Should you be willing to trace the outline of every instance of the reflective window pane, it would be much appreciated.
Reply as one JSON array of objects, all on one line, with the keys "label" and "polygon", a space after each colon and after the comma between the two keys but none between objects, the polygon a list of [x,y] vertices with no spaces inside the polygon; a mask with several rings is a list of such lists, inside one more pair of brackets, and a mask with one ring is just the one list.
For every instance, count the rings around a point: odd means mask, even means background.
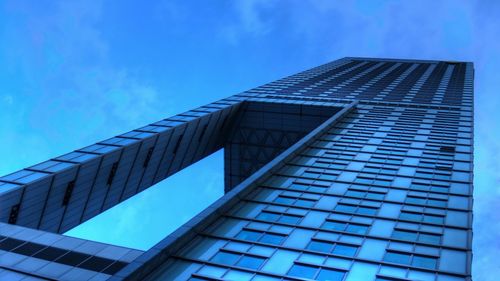
[{"label": "reflective window pane", "polygon": [[313,278],[317,270],[317,268],[315,267],[297,264],[294,264],[289,271],[287,275],[296,277],[309,278]]},{"label": "reflective window pane", "polygon": [[333,243],[324,242],[322,241],[312,240],[307,247],[307,249],[315,251],[323,252],[327,252],[327,253],[331,252],[331,251],[333,247]]},{"label": "reflective window pane", "polygon": [[259,219],[273,222],[277,220],[279,217],[279,215],[275,213],[265,212],[261,212],[257,217],[257,219]]},{"label": "reflective window pane", "polygon": [[328,281],[342,281],[345,274],[344,272],[335,270],[327,269],[321,269],[318,275],[315,279],[315,280]]},{"label": "reflective window pane", "polygon": [[258,269],[263,263],[265,259],[260,257],[250,256],[244,256],[238,261],[237,266],[246,267],[244,268]]},{"label": "reflective window pane", "polygon": [[274,244],[277,245],[281,245],[285,238],[285,236],[283,235],[273,234],[269,233],[265,233],[261,238],[260,241],[264,243]]},{"label": "reflective window pane", "polygon": [[341,255],[353,257],[355,254],[357,250],[357,247],[355,246],[346,245],[342,244],[337,244],[334,249],[333,252],[333,253]]},{"label": "reflective window pane", "polygon": [[240,256],[240,255],[232,253],[224,252],[219,252],[213,257],[212,257],[211,261],[217,263],[230,265],[234,265]]},{"label": "reflective window pane", "polygon": [[414,266],[426,268],[431,269],[435,269],[437,263],[437,259],[436,258],[420,256],[414,256],[412,261],[412,265]]},{"label": "reflective window pane", "polygon": [[401,264],[410,264],[410,257],[412,257],[408,254],[399,253],[393,252],[387,252],[385,256],[384,257],[384,261],[396,263]]},{"label": "reflective window pane", "polygon": [[358,225],[354,224],[350,224],[349,226],[348,224],[346,231],[348,232],[360,234],[366,234],[368,227],[366,226]]},{"label": "reflective window pane", "polygon": [[235,237],[237,238],[250,241],[257,241],[261,234],[260,232],[248,230],[243,230]]},{"label": "reflective window pane", "polygon": [[302,217],[290,215],[282,215],[279,219],[278,221],[284,223],[293,224],[298,224],[301,218]]}]

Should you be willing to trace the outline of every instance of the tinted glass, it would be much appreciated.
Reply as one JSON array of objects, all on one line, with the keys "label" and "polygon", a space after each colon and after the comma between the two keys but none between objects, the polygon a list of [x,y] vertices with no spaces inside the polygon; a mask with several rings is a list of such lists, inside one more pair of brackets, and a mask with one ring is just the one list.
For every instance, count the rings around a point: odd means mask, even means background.
[{"label": "tinted glass", "polygon": [[348,225],[346,231],[348,232],[360,234],[365,234],[367,231],[368,227],[366,226],[357,225],[353,224],[349,224],[351,225]]},{"label": "tinted glass", "polygon": [[258,219],[269,221],[276,221],[279,217],[279,215],[274,213],[264,212],[262,212],[257,216],[257,220]]},{"label": "tinted glass", "polygon": [[267,233],[263,235],[263,236],[260,240],[261,242],[266,243],[278,245],[282,244],[282,243],[285,238],[285,236],[276,234]]},{"label": "tinted glass", "polygon": [[354,256],[357,250],[357,247],[348,245],[338,244],[334,247],[333,253],[346,256]]},{"label": "tinted glass", "polygon": [[300,221],[300,217],[296,216],[288,215],[282,215],[278,221],[280,222],[292,224],[296,224]]},{"label": "tinted glass", "polygon": [[296,199],[291,199],[293,198],[278,196],[280,197],[277,197],[274,201],[274,202],[288,205],[292,204],[295,200]]},{"label": "tinted glass", "polygon": [[302,199],[298,199],[295,203],[295,205],[305,207],[312,207],[314,205],[315,201]]},{"label": "tinted glass", "polygon": [[410,255],[399,253],[391,252],[387,252],[385,256],[384,257],[384,261],[396,263],[401,264],[410,264]]},{"label": "tinted glass", "polygon": [[437,259],[429,257],[418,256],[414,256],[413,258],[412,265],[414,266],[426,268],[431,269],[435,269],[437,261]]},{"label": "tinted glass", "polygon": [[392,237],[398,239],[414,241],[417,239],[417,233],[413,232],[397,230],[396,230],[392,233]]},{"label": "tinted glass", "polygon": [[315,251],[324,252],[331,252],[331,251],[333,247],[333,243],[331,243],[320,241],[312,240],[307,247],[307,249]]},{"label": "tinted glass", "polygon": [[289,276],[299,277],[306,278],[313,278],[317,270],[317,268],[316,267],[294,264],[291,268],[288,273]]},{"label": "tinted glass", "polygon": [[439,244],[440,242],[441,237],[438,235],[429,234],[421,233],[419,236],[419,241],[434,244]]},{"label": "tinted glass", "polygon": [[346,223],[337,222],[333,221],[327,221],[323,224],[323,228],[325,229],[334,230],[344,231],[344,230],[346,227]]},{"label": "tinted glass", "polygon": [[242,230],[237,236],[237,238],[250,241],[257,241],[261,234],[260,232],[247,230]]},{"label": "tinted glass", "polygon": [[240,256],[240,255],[232,253],[224,252],[218,252],[211,260],[212,262],[230,265],[234,265]]},{"label": "tinted glass", "polygon": [[316,280],[327,281],[342,281],[345,273],[344,272],[328,269],[321,269],[318,275],[315,279]]},{"label": "tinted glass", "polygon": [[260,268],[265,259],[263,258],[252,256],[244,256],[238,261],[237,266],[239,266],[247,268],[256,269]]}]

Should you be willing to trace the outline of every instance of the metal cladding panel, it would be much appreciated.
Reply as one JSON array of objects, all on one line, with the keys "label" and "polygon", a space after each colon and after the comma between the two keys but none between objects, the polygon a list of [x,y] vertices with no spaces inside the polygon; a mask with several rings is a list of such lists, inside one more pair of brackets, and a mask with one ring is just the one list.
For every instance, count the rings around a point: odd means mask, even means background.
[{"label": "metal cladding panel", "polygon": [[[154,165],[159,162],[157,160],[158,157],[155,152],[156,146],[159,145],[158,143],[160,136],[155,136],[154,138],[150,138],[144,141],[141,145],[134,160],[133,165],[129,174],[127,177],[126,184],[118,196],[118,203],[128,198],[136,193],[140,182],[149,167]],[[108,205],[112,207],[115,203],[112,203]]]},{"label": "metal cladding panel", "polygon": [[104,155],[102,160],[100,164],[99,171],[95,179],[87,200],[85,204],[85,210],[81,218],[82,222],[87,220],[96,215],[100,213],[100,210],[103,203],[109,187],[108,183],[111,177],[113,170],[116,170],[116,166],[119,161],[122,154],[124,150],[116,148],[113,151]]},{"label": "metal cladding panel", "polygon": [[101,208],[100,212],[106,210],[120,202],[120,198],[123,191],[126,185],[130,175],[132,174],[131,170],[137,156],[137,154],[143,142],[139,142],[137,143],[123,148],[123,152],[120,158],[119,163],[117,167],[116,173],[110,185],[109,185],[105,200]]},{"label": "metal cladding panel", "polygon": [[57,232],[62,219],[64,214],[64,208],[61,208],[62,204],[68,184],[75,179],[79,167],[73,166],[72,167],[55,175],[50,189],[47,197],[39,227],[38,228],[46,231]]},{"label": "metal cladding panel", "polygon": [[63,219],[60,227],[57,232],[62,233],[81,223],[80,219],[82,216],[85,209],[85,205],[92,189],[93,184],[99,170],[100,164],[102,160],[102,157],[97,157],[80,164],[80,168],[75,183],[74,188],[68,201],[67,206],[63,207],[64,211]]}]

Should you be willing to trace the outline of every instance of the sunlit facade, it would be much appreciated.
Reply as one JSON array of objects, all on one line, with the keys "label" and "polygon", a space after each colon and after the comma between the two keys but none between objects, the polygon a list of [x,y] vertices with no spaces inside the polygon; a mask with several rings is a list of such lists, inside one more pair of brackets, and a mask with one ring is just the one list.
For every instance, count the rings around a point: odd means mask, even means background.
[{"label": "sunlit facade", "polygon": [[[0,225],[0,276],[9,274],[29,278],[71,280],[72,275],[84,280],[277,280],[399,281],[410,280],[448,281],[471,280],[473,148],[473,63],[460,62],[358,58],[344,58],[279,80],[138,129],[0,178]],[[91,251],[86,240],[71,238],[73,242],[55,244],[43,239],[43,235],[64,241],[63,232],[111,207],[221,148],[225,151],[225,195],[201,213],[146,252],[92,242],[101,247],[113,247],[114,257],[100,251]],[[52,247],[66,251],[59,256],[40,253]],[[97,266],[99,259],[107,259],[103,266]]]}]

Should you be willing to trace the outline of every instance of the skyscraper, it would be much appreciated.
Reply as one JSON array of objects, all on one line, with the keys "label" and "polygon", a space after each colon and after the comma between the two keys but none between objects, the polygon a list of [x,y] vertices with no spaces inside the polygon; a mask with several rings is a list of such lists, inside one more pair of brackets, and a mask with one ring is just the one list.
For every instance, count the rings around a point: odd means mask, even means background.
[{"label": "skyscraper", "polygon": [[[9,280],[307,280],[379,281],[418,280],[448,281],[471,280],[473,144],[473,64],[466,62],[357,58],[344,58],[276,81],[100,142],[0,178],[0,276]],[[225,195],[146,252],[59,235],[221,148],[225,154]]]}]

